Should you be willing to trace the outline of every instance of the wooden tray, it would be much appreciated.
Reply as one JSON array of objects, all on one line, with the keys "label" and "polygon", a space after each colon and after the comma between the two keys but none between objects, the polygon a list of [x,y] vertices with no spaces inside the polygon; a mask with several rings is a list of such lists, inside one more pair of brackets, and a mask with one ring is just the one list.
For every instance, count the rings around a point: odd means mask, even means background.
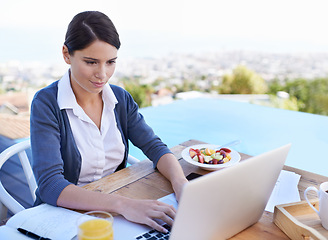
[{"label": "wooden tray", "polygon": [[[276,206],[274,212],[274,222],[288,237],[292,239],[312,240],[324,240],[328,239],[328,230],[326,230],[322,227],[320,218],[314,210],[308,205],[306,201],[296,202],[297,203],[284,204]],[[314,207],[318,209],[319,204],[317,200],[312,200],[311,202]]]}]

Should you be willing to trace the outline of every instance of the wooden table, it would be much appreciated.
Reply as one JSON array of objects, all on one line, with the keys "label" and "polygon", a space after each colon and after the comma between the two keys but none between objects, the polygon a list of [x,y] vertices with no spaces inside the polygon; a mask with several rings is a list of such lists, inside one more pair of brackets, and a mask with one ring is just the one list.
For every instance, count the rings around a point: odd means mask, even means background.
[{"label": "wooden table", "polygon": [[[110,175],[97,181],[83,187],[93,191],[97,191],[110,194],[118,194],[132,198],[139,199],[157,199],[174,192],[170,184],[158,171],[154,170],[152,162],[148,160],[144,160],[120,171]],[[273,222],[273,213],[268,212],[264,212],[262,218],[255,224],[236,235],[232,239],[257,239],[261,240],[266,239],[289,239]],[[323,176],[287,166],[283,169],[302,175],[298,186],[301,199],[304,200],[304,190],[309,186],[314,186],[318,187],[322,182],[328,181],[328,177]],[[209,173],[208,172],[197,167],[191,165],[181,158],[181,153],[183,149],[191,145],[205,143],[195,140],[189,140],[171,148],[171,150],[179,161],[186,175],[192,172],[203,174]],[[241,153],[241,160],[243,161],[251,156]],[[317,197],[313,195],[309,195],[309,199]]]}]

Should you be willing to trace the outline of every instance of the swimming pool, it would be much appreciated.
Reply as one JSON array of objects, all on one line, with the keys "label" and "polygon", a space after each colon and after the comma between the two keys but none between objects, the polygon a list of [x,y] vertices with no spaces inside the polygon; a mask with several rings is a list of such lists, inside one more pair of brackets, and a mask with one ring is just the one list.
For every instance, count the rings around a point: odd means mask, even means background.
[{"label": "swimming pool", "polygon": [[[293,143],[286,162],[286,165],[328,176],[328,159],[327,155],[328,143],[328,117],[324,116],[268,107],[242,102],[211,98],[194,98],[196,99],[177,100],[170,104],[153,107],[142,108],[140,111],[144,116],[147,122],[154,130],[157,135],[170,147],[174,146],[189,139],[195,139],[210,143],[220,145],[238,139],[242,142],[238,145],[234,146],[235,150],[251,155],[256,155],[288,143]],[[131,144],[130,154],[140,159],[145,159],[146,157],[142,152]]]}]

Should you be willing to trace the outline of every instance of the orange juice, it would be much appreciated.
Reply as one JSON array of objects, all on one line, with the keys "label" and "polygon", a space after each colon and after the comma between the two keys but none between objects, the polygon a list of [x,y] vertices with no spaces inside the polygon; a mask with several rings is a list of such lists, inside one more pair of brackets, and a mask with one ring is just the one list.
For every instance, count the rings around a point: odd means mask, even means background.
[{"label": "orange juice", "polygon": [[97,218],[97,219],[88,220],[80,224],[79,227],[78,239],[81,240],[113,240],[113,231],[112,222],[109,221],[104,219]]}]

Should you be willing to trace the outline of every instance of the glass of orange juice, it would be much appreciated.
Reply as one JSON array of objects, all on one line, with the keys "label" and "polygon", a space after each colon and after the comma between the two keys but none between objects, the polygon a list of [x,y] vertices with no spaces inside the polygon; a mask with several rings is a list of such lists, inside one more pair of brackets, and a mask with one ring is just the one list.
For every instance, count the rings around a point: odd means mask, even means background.
[{"label": "glass of orange juice", "polygon": [[109,213],[102,211],[93,211],[85,213],[80,217],[78,221],[78,239],[81,240],[112,240],[114,239],[113,234],[113,216]]}]

